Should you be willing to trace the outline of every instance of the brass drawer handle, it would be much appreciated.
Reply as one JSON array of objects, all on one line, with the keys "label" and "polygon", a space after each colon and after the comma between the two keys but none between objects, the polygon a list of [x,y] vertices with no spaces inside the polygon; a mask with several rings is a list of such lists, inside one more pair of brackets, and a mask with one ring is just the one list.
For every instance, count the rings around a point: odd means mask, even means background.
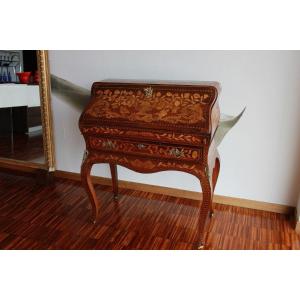
[{"label": "brass drawer handle", "polygon": [[170,154],[178,158],[184,155],[183,149],[181,150],[180,150],[177,148],[173,148],[170,150]]},{"label": "brass drawer handle", "polygon": [[103,144],[104,147],[108,149],[114,149],[115,147],[115,146],[112,141],[108,140],[109,141],[104,141]]},{"label": "brass drawer handle", "polygon": [[143,144],[138,144],[137,146],[139,150],[140,148],[140,150],[146,147],[145,146],[144,144]]}]

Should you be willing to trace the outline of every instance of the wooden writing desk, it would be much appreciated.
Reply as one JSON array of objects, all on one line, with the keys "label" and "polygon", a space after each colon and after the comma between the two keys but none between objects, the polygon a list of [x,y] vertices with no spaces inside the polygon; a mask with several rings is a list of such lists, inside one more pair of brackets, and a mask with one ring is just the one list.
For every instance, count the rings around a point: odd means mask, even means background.
[{"label": "wooden writing desk", "polygon": [[86,150],[81,169],[82,181],[87,191],[93,211],[93,218],[96,223],[99,211],[99,204],[91,181],[90,172],[94,163],[109,163],[111,171],[114,195],[116,200],[118,196],[117,164],[138,172],[147,173],[168,170],[176,170],[189,173],[197,177],[200,181],[203,194],[203,198],[199,214],[199,249],[204,248],[206,223],[209,215],[213,214],[212,201],[213,193],[218,177],[220,165],[219,155],[212,139],[219,123],[220,113],[217,98],[220,91],[219,83],[214,82],[95,82],[92,87],[92,93],[91,100],[80,117],[79,126],[86,143]]}]

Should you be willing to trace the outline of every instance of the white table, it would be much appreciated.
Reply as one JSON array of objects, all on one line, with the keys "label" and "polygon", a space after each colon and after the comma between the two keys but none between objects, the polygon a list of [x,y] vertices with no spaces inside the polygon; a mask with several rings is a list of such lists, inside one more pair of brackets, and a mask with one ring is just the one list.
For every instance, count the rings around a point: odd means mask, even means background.
[{"label": "white table", "polygon": [[0,84],[0,108],[16,107],[25,106],[32,107],[36,107],[40,106],[40,100],[39,87],[38,85],[16,84],[11,84]]}]

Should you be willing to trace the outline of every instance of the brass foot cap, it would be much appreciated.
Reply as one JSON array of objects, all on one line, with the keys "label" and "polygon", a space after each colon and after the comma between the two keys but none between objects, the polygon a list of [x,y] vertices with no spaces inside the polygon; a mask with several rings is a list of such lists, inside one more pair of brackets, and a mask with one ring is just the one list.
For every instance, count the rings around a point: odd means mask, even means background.
[{"label": "brass foot cap", "polygon": [[115,195],[114,198],[114,200],[118,200],[118,195]]},{"label": "brass foot cap", "polygon": [[211,212],[210,215],[211,218],[214,217],[214,212]]},{"label": "brass foot cap", "polygon": [[200,245],[199,243],[198,250],[203,250],[205,247],[205,245],[201,243]]}]

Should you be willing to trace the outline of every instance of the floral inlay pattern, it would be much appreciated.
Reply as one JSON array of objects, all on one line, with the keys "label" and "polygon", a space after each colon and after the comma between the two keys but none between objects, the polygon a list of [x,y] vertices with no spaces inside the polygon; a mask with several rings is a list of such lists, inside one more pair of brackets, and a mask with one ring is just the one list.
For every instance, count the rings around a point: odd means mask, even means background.
[{"label": "floral inlay pattern", "polygon": [[194,175],[199,178],[200,176],[204,176],[204,172],[202,169],[200,164],[187,163],[175,161],[166,161],[162,160],[156,161],[152,159],[142,158],[135,158],[131,159],[123,155],[108,153],[110,154],[104,153],[92,153],[88,157],[88,163],[93,163],[91,164],[102,162],[108,162],[113,163],[127,167],[133,170],[138,171],[144,173],[149,173],[166,170],[176,170],[186,172]]},{"label": "floral inlay pattern", "polygon": [[202,157],[202,149],[193,148],[185,147],[177,147],[165,145],[152,144],[144,143],[133,142],[129,142],[122,140],[109,139],[98,137],[90,136],[88,140],[91,149],[108,151],[139,155],[157,157],[174,159],[195,161],[199,161]]},{"label": "floral inlay pattern", "polygon": [[106,135],[108,136],[112,135],[130,138],[138,139],[143,138],[143,140],[158,141],[178,144],[179,143],[195,145],[199,146],[200,145],[204,145],[207,143],[207,139],[204,137],[188,134],[174,133],[159,132],[141,131],[125,129],[114,128],[104,127],[98,127],[92,126],[94,127],[85,127],[81,129],[83,133],[98,134]]},{"label": "floral inlay pattern", "polygon": [[205,121],[203,109],[205,105],[210,101],[210,94],[203,92],[188,92],[154,91],[151,97],[146,97],[142,89],[135,91],[131,90],[109,89],[98,89],[95,96],[96,101],[86,112],[87,115],[98,118],[110,119],[116,119],[135,122],[136,121],[144,122],[148,123],[152,122],[157,123],[184,124],[200,124]]}]

